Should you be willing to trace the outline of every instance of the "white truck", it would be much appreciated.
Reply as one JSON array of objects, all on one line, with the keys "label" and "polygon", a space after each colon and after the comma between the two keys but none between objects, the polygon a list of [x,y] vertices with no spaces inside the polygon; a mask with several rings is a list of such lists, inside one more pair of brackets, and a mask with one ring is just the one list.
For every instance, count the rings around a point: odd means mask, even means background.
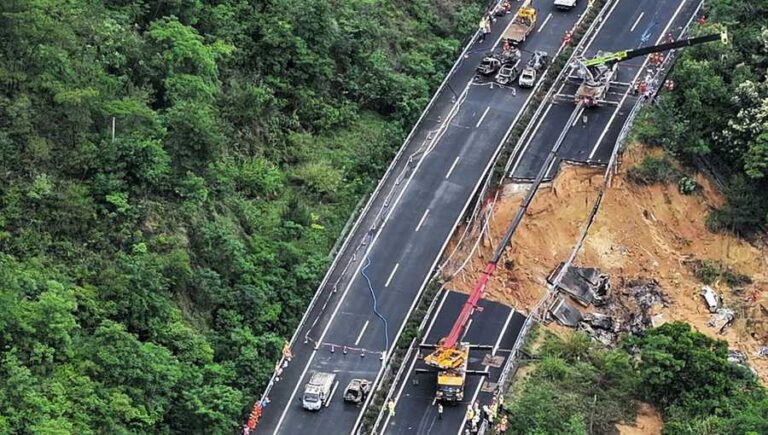
[{"label": "white truck", "polygon": [[577,0],[555,0],[554,3],[555,7],[562,10],[568,10],[572,9],[576,6],[577,2]]},{"label": "white truck", "polygon": [[335,391],[336,375],[332,373],[320,372],[316,372],[311,377],[309,381],[306,385],[302,399],[302,405],[304,409],[315,411],[319,410],[324,406],[328,406],[334,391]]}]

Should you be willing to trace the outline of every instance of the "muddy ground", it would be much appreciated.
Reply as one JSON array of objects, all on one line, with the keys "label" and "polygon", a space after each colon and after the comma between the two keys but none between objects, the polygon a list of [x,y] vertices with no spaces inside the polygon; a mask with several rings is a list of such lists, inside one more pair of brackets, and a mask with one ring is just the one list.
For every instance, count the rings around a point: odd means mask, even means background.
[{"label": "muddy ground", "polygon": [[[758,347],[768,345],[768,316],[761,312],[758,303],[768,307],[768,250],[758,242],[751,243],[730,235],[712,233],[706,229],[705,220],[710,210],[723,204],[723,195],[702,175],[694,176],[702,188],[698,194],[686,195],[679,193],[676,185],[639,186],[627,180],[626,171],[650,153],[658,153],[634,144],[625,154],[582,249],[575,261],[575,265],[595,267],[610,275],[614,285],[634,279],[656,279],[671,303],[661,311],[663,321],[685,320],[703,333],[729,341],[730,347],[744,352],[764,383],[768,383],[768,358],[756,358]],[[553,184],[540,188],[487,290],[486,298],[509,304],[525,313],[544,295],[546,278],[556,265],[567,258],[577,240],[602,184],[604,169],[565,165]],[[702,284],[684,263],[693,258],[718,261],[737,272],[750,276],[755,283],[735,293],[722,281],[712,285],[722,297],[725,304],[736,311],[737,320],[722,336],[706,324],[710,318],[699,294]],[[527,186],[508,185],[500,194],[487,233],[472,259],[462,271],[455,275],[448,286],[460,291],[469,291],[518,208]],[[471,243],[463,243],[444,271],[445,276],[452,276],[470,251]],[[476,229],[469,236],[477,236],[480,230]]]}]

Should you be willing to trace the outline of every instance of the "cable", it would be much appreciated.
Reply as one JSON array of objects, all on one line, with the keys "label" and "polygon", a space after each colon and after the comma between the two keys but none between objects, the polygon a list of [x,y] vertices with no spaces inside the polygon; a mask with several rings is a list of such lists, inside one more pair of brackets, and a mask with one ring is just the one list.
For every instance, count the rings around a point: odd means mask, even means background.
[{"label": "cable", "polygon": [[383,323],[384,327],[385,339],[385,351],[386,353],[389,349],[388,324],[386,319],[378,310],[377,304],[377,300],[372,284],[370,277],[367,275],[366,270],[371,264],[370,257],[366,257],[366,262],[365,266],[361,270],[362,276],[366,279],[369,289],[371,295],[373,300],[373,312],[380,318]]}]

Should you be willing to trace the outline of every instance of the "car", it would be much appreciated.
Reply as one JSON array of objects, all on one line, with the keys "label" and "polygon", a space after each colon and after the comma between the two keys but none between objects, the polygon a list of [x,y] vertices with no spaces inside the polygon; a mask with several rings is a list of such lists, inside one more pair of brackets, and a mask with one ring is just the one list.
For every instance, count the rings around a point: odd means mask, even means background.
[{"label": "car", "polygon": [[502,85],[506,85],[513,82],[518,77],[519,71],[515,63],[504,63],[499,70],[495,78],[496,82]]},{"label": "car", "polygon": [[572,9],[576,6],[577,2],[577,0],[555,0],[554,3],[555,7],[562,10],[568,10]]},{"label": "car", "polygon": [[520,87],[526,88],[530,88],[534,86],[536,80],[537,74],[536,70],[532,67],[528,66],[522,70],[522,72],[519,77],[518,83]]},{"label": "car", "polygon": [[501,65],[501,61],[497,58],[493,56],[487,56],[483,58],[480,64],[477,68],[477,72],[482,75],[489,76],[494,74],[500,69]]}]

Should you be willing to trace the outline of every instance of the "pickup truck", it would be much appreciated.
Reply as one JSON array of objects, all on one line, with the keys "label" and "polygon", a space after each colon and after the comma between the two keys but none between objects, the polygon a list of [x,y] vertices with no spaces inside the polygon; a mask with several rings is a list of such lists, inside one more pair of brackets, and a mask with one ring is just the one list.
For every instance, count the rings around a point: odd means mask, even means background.
[{"label": "pickup truck", "polygon": [[536,23],[537,15],[536,9],[530,6],[526,6],[521,8],[503,34],[503,38],[513,45],[516,45],[526,40],[526,38],[534,28]]},{"label": "pickup truck", "polygon": [[562,10],[569,10],[575,7],[577,3],[577,0],[555,0],[554,3],[555,7]]},{"label": "pickup truck", "polygon": [[324,406],[328,406],[335,388],[336,375],[332,373],[316,372],[311,377],[309,381],[306,385],[302,399],[302,405],[304,409],[315,411],[319,410]]}]

